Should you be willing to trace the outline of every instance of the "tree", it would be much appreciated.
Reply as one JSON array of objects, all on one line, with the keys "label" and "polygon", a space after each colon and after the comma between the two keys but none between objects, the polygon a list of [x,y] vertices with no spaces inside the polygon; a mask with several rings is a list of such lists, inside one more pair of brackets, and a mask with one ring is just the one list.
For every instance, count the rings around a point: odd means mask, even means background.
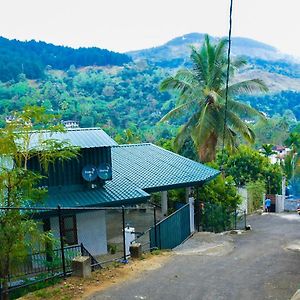
[{"label": "tree", "polygon": [[[4,291],[4,299],[8,299],[8,281],[11,273],[18,264],[21,263],[30,250],[42,247],[45,242],[49,241],[50,235],[39,232],[37,222],[30,218],[29,214],[23,211],[14,208],[35,206],[41,201],[46,193],[46,189],[39,187],[39,182],[44,176],[37,172],[28,169],[28,162],[35,157],[39,160],[42,171],[46,174],[49,165],[58,159],[62,161],[77,156],[78,149],[73,147],[68,143],[59,141],[52,138],[50,134],[58,131],[62,133],[63,129],[60,125],[54,125],[59,122],[54,115],[45,114],[45,109],[41,107],[26,107],[21,113],[15,113],[11,122],[6,124],[5,128],[0,129],[0,230],[0,238],[1,242],[0,253],[0,279],[2,283]],[[47,134],[51,138],[45,138],[45,129]],[[11,209],[2,209],[5,207]]]},{"label": "tree", "polygon": [[274,145],[270,144],[264,144],[262,145],[262,149],[261,153],[265,156],[268,157],[274,154],[276,154],[275,150],[274,152],[273,149]]},{"label": "tree", "polygon": [[[175,76],[168,77],[161,83],[160,87],[162,91],[172,90],[177,93],[178,102],[176,107],[165,115],[160,121],[165,121],[174,118],[184,117],[186,121],[179,131],[175,141],[176,145],[180,147],[187,137],[191,136],[197,148],[199,154],[200,160],[204,162],[215,160],[217,145],[223,136],[225,109],[225,96],[226,72],[228,63],[226,56],[227,39],[221,39],[218,44],[212,45],[207,34],[202,46],[199,51],[194,47],[191,48],[191,55],[192,69],[182,69],[178,71]],[[253,108],[243,103],[234,100],[235,96],[241,93],[250,93],[260,91],[268,91],[266,86],[260,79],[253,79],[242,81],[236,81],[233,77],[235,71],[247,63],[242,59],[235,59],[230,66],[230,76],[231,80],[228,91],[228,101],[227,120],[225,128],[225,138],[226,146],[231,150],[236,147],[237,137],[239,133],[243,138],[249,142],[253,142],[255,137],[251,128],[240,116],[249,118],[258,117],[263,118],[263,115]]]},{"label": "tree", "polygon": [[251,182],[263,181],[266,189],[268,193],[277,194],[281,194],[281,187],[283,171],[279,164],[271,164],[268,158],[263,156],[257,151],[243,145],[241,145],[235,153],[231,155],[228,155],[225,159],[224,156],[217,158],[221,161],[223,158],[224,160],[224,171],[227,176],[229,175],[233,177],[235,182],[239,186],[244,186]]},{"label": "tree", "polygon": [[[199,198],[206,202],[214,203],[216,204],[220,204],[227,208],[231,209],[235,209],[240,202],[241,202],[241,198],[239,194],[237,189],[236,184],[232,176],[222,176],[220,175],[199,189]],[[207,164],[211,167],[219,169],[217,168],[219,167],[215,162]]]}]

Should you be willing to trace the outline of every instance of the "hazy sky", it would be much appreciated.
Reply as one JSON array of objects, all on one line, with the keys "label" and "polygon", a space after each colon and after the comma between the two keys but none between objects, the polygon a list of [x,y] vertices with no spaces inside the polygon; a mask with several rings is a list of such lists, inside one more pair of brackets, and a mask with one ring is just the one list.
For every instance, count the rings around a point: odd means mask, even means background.
[{"label": "hazy sky", "polygon": [[[0,35],[9,38],[24,40],[36,39],[60,45],[78,46],[96,46],[117,51],[125,51],[145,48],[162,44],[174,37],[192,32],[208,33],[212,35],[223,36],[228,34],[228,26],[229,0],[83,0],[0,0]],[[300,0],[234,0],[233,36],[240,36],[252,38],[272,45],[284,52],[300,56],[299,24],[300,20]]]}]

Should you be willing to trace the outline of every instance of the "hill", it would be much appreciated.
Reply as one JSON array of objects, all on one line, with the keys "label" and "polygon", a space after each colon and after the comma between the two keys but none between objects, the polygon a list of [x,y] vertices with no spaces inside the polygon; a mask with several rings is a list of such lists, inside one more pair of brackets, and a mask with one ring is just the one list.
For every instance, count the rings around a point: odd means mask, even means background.
[{"label": "hill", "polygon": [[33,40],[26,42],[15,40],[10,40],[0,36],[0,81],[16,80],[19,74],[21,73],[25,74],[27,78],[32,79],[42,78],[44,75],[44,71],[46,68],[50,68],[62,70],[66,70],[73,65],[77,68],[87,66],[122,65],[131,61],[131,60],[127,55],[93,47],[91,48],[82,48],[76,49],[69,47],[57,46],[43,42],[37,42]]},{"label": "hill", "polygon": [[[232,38],[232,56],[244,56],[250,65],[243,71],[247,76],[259,73],[261,79],[271,83],[270,88],[271,92],[277,92],[285,90],[293,90],[300,91],[300,65],[294,57],[279,52],[276,48],[261,42],[246,38],[238,37]],[[134,60],[146,60],[151,62],[158,66],[165,68],[177,68],[181,66],[189,66],[190,44],[198,48],[202,43],[205,35],[200,33],[191,33],[173,39],[160,46],[142,50],[132,51],[127,53]],[[215,37],[210,37],[213,42],[217,42],[219,38]]]},{"label": "hill", "polygon": [[[199,33],[191,33],[173,39],[160,46],[151,48],[128,52],[127,54],[135,60],[138,59],[146,59],[154,62],[171,61],[180,59],[185,60],[189,57],[190,51],[189,45],[193,45],[198,47],[202,44],[205,34]],[[236,37],[232,37],[232,55],[240,55],[252,58],[258,58],[263,60],[274,61],[278,60],[285,61],[294,61],[293,57],[287,55],[279,52],[276,48],[261,42],[256,41],[248,38]],[[212,42],[216,42],[219,38],[210,36]]]},{"label": "hill", "polygon": [[[170,138],[177,131],[179,122],[157,124],[161,117],[174,107],[176,102],[173,94],[159,92],[159,83],[168,76],[175,73],[177,68],[183,65],[189,66],[188,56],[190,51],[188,46],[194,39],[205,36],[197,33],[174,39],[159,47],[132,52],[126,55],[103,50],[105,55],[101,56],[100,48],[85,48],[75,49],[50,45],[45,43],[8,41],[9,47],[0,48],[0,61],[2,53],[11,53],[10,66],[1,63],[0,77],[0,127],[4,125],[5,119],[14,110],[21,110],[25,104],[33,104],[42,105],[52,112],[61,114],[63,120],[73,120],[79,122],[81,127],[88,127],[99,126],[106,129],[112,136],[124,135],[126,129],[125,139],[136,141],[134,136],[139,136],[142,140],[153,142],[161,138]],[[271,91],[266,95],[242,95],[239,100],[245,101],[270,116],[278,114],[283,115],[288,110],[287,115],[300,120],[300,79],[299,64],[292,58],[280,53],[274,48],[262,43],[247,39],[236,38],[234,48],[236,54],[245,47],[249,64],[239,75],[240,79],[259,78],[264,79]],[[29,75],[24,72],[34,66],[37,61],[40,74],[33,76]],[[3,79],[7,75],[3,69],[10,68],[15,71],[13,80],[8,81]]]}]

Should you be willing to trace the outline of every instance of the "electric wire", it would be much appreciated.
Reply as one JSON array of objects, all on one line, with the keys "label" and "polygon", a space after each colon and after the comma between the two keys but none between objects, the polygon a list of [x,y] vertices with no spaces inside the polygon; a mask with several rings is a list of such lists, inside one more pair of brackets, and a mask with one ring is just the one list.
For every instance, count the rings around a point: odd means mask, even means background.
[{"label": "electric wire", "polygon": [[225,97],[225,109],[224,113],[223,130],[222,147],[222,151],[221,156],[222,154],[221,165],[221,171],[223,171],[224,160],[225,150],[225,135],[227,123],[228,100],[229,78],[230,80],[230,65],[231,61],[230,57],[231,53],[231,45],[232,25],[232,20],[233,4],[233,0],[230,0],[229,22],[228,44],[227,61],[227,69],[226,78]]}]

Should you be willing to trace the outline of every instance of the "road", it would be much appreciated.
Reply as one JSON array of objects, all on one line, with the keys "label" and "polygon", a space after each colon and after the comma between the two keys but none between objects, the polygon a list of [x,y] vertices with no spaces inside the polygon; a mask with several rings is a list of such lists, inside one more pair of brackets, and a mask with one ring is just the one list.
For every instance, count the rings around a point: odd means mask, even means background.
[{"label": "road", "polygon": [[266,214],[261,216],[255,215],[248,218],[248,222],[252,227],[252,231],[239,235],[230,235],[230,242],[234,244],[230,251],[221,255],[201,255],[192,253],[187,255],[178,254],[173,256],[168,262],[159,269],[143,273],[139,278],[93,295],[90,300],[106,299],[123,300],[139,299],[152,300],[202,300],[241,299],[246,300],[275,299],[281,300],[289,299],[300,286],[300,252],[287,250],[286,246],[296,240],[300,240],[300,216],[293,214]]}]

